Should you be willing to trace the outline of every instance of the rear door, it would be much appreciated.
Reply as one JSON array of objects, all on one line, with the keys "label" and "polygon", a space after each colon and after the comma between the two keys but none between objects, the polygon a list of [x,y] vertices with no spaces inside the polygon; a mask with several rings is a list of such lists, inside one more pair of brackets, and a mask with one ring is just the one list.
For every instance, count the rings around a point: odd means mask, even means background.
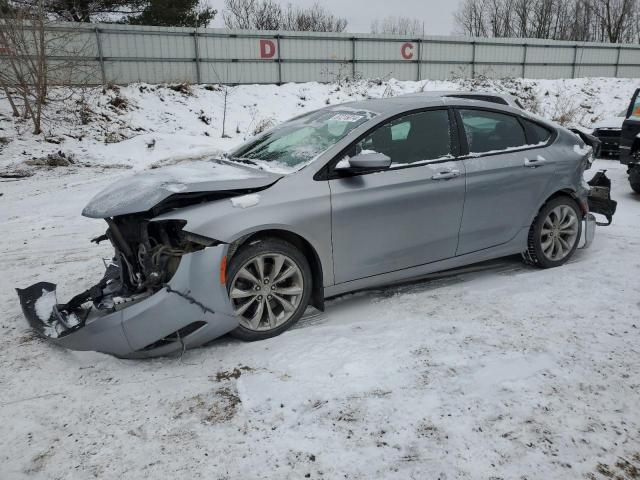
[{"label": "rear door", "polygon": [[[356,142],[344,153],[347,158],[364,150],[384,153],[392,158],[392,168],[379,172],[340,177],[336,172],[329,172],[332,210],[332,228],[335,282],[340,283],[403,269],[455,256],[465,193],[464,166],[457,158],[457,134],[451,127],[452,112],[445,108],[412,113],[384,123]],[[341,155],[336,162],[345,157]]]},{"label": "rear door", "polygon": [[463,132],[461,142],[463,150],[466,175],[466,197],[457,255],[461,255],[503,244],[513,239],[523,228],[527,228],[531,215],[539,206],[553,179],[555,167],[554,157],[544,148],[551,139],[553,132],[545,127],[512,114],[480,108],[457,108],[457,118]]}]

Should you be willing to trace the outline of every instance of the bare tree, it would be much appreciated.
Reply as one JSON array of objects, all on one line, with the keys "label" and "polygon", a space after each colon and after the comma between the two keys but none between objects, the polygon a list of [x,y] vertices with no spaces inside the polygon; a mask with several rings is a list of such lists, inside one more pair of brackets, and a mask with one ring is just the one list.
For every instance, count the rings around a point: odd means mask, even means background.
[{"label": "bare tree", "polygon": [[416,19],[409,17],[405,17],[387,16],[381,20],[377,19],[372,22],[370,30],[372,34],[386,34],[416,37],[420,36],[424,34],[424,23]]},{"label": "bare tree", "polygon": [[636,4],[635,0],[594,0],[594,12],[595,16],[600,22],[603,33],[603,40],[615,43],[621,42],[629,40],[630,34],[635,25],[633,16],[636,9]]},{"label": "bare tree", "polygon": [[0,50],[4,53],[0,59],[0,86],[5,92],[12,106],[14,115],[18,114],[31,121],[34,134],[40,134],[42,130],[43,108],[50,101],[49,88],[50,84],[69,85],[76,83],[84,83],[91,74],[91,68],[78,59],[82,57],[87,45],[77,38],[77,32],[63,29],[50,28],[50,24],[44,8],[44,0],[40,0],[30,5],[22,4],[6,6],[0,10]]},{"label": "bare tree", "polygon": [[223,18],[227,28],[238,29],[280,30],[307,31],[336,32],[345,31],[347,23],[345,19],[336,16],[316,3],[307,8],[294,7],[289,3],[285,9],[274,0],[225,0],[225,9],[223,13]]},{"label": "bare tree", "polygon": [[453,16],[459,31],[470,36],[538,38],[580,41],[627,42],[636,41],[640,32],[638,0],[465,0]]},{"label": "bare tree", "polygon": [[487,14],[485,10],[485,2],[480,0],[464,0],[457,12],[454,13],[454,19],[461,32],[470,36],[477,37],[485,37],[489,36],[487,29]]},{"label": "bare tree", "polygon": [[283,27],[284,30],[301,31],[330,32],[341,32],[345,30],[347,25],[347,20],[336,16],[316,2],[310,7],[306,8],[294,7],[289,3],[285,13],[285,21]]}]

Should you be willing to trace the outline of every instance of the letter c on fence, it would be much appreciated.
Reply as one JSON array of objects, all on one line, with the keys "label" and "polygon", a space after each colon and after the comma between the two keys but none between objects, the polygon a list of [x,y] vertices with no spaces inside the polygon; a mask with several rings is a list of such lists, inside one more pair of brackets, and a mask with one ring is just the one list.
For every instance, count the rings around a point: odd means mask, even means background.
[{"label": "letter c on fence", "polygon": [[260,47],[260,58],[266,59],[273,58],[276,52],[276,44],[271,40],[260,39],[259,43]]},{"label": "letter c on fence", "polygon": [[404,59],[409,60],[413,58],[414,52],[413,54],[414,46],[412,43],[406,42],[408,43],[404,43],[401,47],[401,55]]}]

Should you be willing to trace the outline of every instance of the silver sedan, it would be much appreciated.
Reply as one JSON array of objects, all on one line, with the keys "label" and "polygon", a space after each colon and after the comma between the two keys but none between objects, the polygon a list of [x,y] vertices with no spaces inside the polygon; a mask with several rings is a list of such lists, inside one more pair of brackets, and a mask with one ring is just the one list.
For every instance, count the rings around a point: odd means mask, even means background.
[{"label": "silver sedan", "polygon": [[253,139],[225,157],[159,169],[123,180],[97,195],[84,210],[83,215],[106,220],[108,229],[97,241],[108,241],[114,246],[113,260],[101,281],[64,303],[58,303],[55,284],[43,282],[18,291],[27,321],[47,339],[71,349],[104,351],[121,357],[150,357],[195,347],[227,333],[244,340],[259,340],[278,335],[293,325],[310,305],[322,311],[326,298],[356,290],[388,284],[507,255],[521,254],[525,261],[540,268],[558,267],[568,261],[579,246],[589,245],[595,231],[594,217],[589,212],[589,187],[583,180],[583,171],[591,166],[592,150],[577,134],[513,107],[473,99],[431,95],[416,95],[336,105],[297,117]]}]

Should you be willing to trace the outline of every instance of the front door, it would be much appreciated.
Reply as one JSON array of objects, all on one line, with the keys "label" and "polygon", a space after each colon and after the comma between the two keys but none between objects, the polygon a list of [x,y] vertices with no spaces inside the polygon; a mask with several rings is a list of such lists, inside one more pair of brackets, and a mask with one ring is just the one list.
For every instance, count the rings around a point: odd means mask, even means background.
[{"label": "front door", "polygon": [[449,258],[455,255],[465,195],[464,163],[454,158],[453,138],[448,109],[438,109],[409,114],[383,124],[351,147],[351,156],[364,150],[387,154],[392,160],[392,166],[386,171],[329,179],[332,210],[332,232],[335,281],[340,283],[390,272]]}]

